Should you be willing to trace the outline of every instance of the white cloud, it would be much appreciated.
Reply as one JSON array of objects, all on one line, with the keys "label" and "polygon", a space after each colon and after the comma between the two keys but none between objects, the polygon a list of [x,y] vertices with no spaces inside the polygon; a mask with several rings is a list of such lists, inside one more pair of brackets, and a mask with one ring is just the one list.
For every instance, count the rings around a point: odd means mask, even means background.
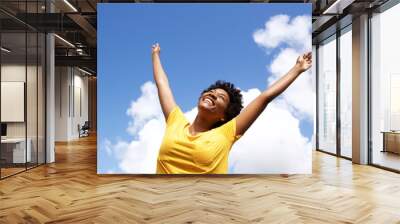
[{"label": "white cloud", "polygon": [[259,45],[268,49],[277,47],[285,44],[293,48],[299,49],[303,51],[308,50],[304,48],[304,43],[311,44],[311,37],[310,33],[311,29],[311,17],[307,15],[299,16],[295,17],[292,19],[287,15],[277,15],[272,17],[265,23],[265,27],[261,29],[256,30],[253,34],[253,38],[255,42]]},{"label": "white cloud", "polygon": [[[234,145],[230,154],[229,161],[229,170],[233,173],[307,173],[311,173],[311,148],[310,141],[301,134],[299,125],[300,121],[290,112],[288,104],[282,100],[275,100],[269,104],[264,111],[247,131]],[[257,89],[253,89],[243,92],[245,106],[261,92]]]},{"label": "white cloud", "polygon": [[[237,143],[233,146],[229,159],[229,172],[234,173],[311,173],[311,139],[308,139],[301,134],[300,127],[300,122],[311,122],[314,116],[314,106],[315,95],[313,87],[311,74],[307,72],[301,76],[283,93],[282,97],[275,100],[268,105],[266,109]],[[119,168],[121,173],[155,173],[156,160],[165,128],[165,124],[158,99],[156,86],[151,82],[146,82],[141,88],[142,94],[137,100],[133,101],[127,112],[131,120],[127,129],[134,139],[129,142],[118,141],[114,144],[108,141],[105,148],[107,154],[119,161]],[[274,58],[269,67],[270,74],[267,82],[271,84],[285,74],[295,62],[297,56],[306,50],[311,50],[311,20],[309,16],[301,16],[291,19],[286,14],[273,17],[265,23],[265,28],[257,30],[253,35],[254,40],[259,46],[269,49],[284,46]],[[245,106],[260,93],[260,90],[256,89],[242,90]],[[185,114],[189,120],[193,121],[198,109],[194,107]]]},{"label": "white cloud", "polygon": [[155,173],[156,167],[156,160],[158,153],[158,149],[161,143],[161,140],[164,133],[165,125],[164,118],[159,103],[157,89],[154,83],[148,81],[141,86],[141,96],[134,100],[131,104],[126,113],[130,118],[127,130],[132,136],[134,138],[130,141],[117,140],[113,144],[108,138],[103,142],[105,153],[118,162],[119,167],[115,168],[119,171],[112,170],[115,173]]},{"label": "white cloud", "polygon": [[[254,32],[253,37],[254,41],[260,46],[267,49],[273,48],[282,47],[274,58],[272,62],[268,67],[269,73],[268,84],[270,85],[276,81],[285,74],[295,64],[297,57],[303,53],[311,50],[311,17],[307,15],[299,16],[291,18],[287,15],[278,15],[272,17],[265,23],[265,27]],[[283,99],[289,104],[289,108],[294,112],[296,116],[301,118],[306,117],[308,121],[312,121],[314,117],[315,94],[314,81],[310,71],[308,71],[300,75],[295,81],[282,95]]]},{"label": "white cloud", "polygon": [[104,143],[103,143],[105,151],[108,156],[111,156],[112,154],[112,144],[110,140],[109,139],[105,139]]},{"label": "white cloud", "polygon": [[119,167],[124,173],[155,173],[156,167],[156,161],[158,154],[158,150],[161,144],[161,141],[164,133],[165,125],[164,120],[162,116],[157,116],[157,118],[152,119],[145,124],[140,130],[137,135],[138,139],[132,141],[126,144],[125,149],[122,154],[120,158]]},{"label": "white cloud", "polygon": [[[304,117],[311,121],[313,120],[315,108],[314,109],[315,101],[315,93],[312,74],[310,70],[300,75],[288,88],[282,95],[283,99],[287,101],[291,109],[294,109],[297,117]],[[289,69],[295,64],[297,57],[302,53],[291,48],[282,49],[274,59],[269,68],[270,75],[267,81],[269,85],[271,85],[280,78],[286,74]]]},{"label": "white cloud", "polygon": [[126,112],[128,116],[130,116],[131,120],[129,126],[127,130],[130,134],[135,135],[139,128],[141,127],[150,120],[156,118],[161,114],[161,109],[159,105],[159,101],[157,93],[157,89],[155,85],[150,82],[146,82],[141,86],[141,90],[142,94],[139,98],[131,103],[130,107]]}]

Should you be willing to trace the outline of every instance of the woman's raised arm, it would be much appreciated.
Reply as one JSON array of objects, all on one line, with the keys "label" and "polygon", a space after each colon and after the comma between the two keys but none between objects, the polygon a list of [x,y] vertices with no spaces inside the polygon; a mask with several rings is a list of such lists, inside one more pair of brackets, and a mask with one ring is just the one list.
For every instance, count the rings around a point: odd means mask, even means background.
[{"label": "woman's raised arm", "polygon": [[158,90],[158,94],[161,106],[165,119],[167,119],[169,114],[176,105],[172,92],[169,85],[168,78],[162,66],[160,59],[160,53],[161,49],[158,43],[157,43],[152,46],[152,53],[153,73],[154,79]]},{"label": "woman's raised arm", "polygon": [[240,114],[236,118],[236,135],[241,135],[245,133],[245,132],[257,118],[265,108],[268,104],[270,102],[288,88],[291,83],[302,73],[311,67],[312,62],[311,51],[298,57],[295,65],[289,70],[287,74],[282,77],[266,90],[263,92],[256,98],[246,107],[242,110]]}]

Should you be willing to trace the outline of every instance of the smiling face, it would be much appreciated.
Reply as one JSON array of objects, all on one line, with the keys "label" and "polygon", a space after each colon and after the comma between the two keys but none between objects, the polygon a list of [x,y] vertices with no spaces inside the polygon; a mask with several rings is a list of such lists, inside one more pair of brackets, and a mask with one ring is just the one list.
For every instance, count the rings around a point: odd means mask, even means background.
[{"label": "smiling face", "polygon": [[230,101],[228,93],[225,90],[218,88],[208,91],[203,93],[200,98],[199,100],[198,107],[199,113],[202,113],[202,115],[207,116],[209,119],[214,120],[217,122],[222,120],[225,119],[225,113]]}]

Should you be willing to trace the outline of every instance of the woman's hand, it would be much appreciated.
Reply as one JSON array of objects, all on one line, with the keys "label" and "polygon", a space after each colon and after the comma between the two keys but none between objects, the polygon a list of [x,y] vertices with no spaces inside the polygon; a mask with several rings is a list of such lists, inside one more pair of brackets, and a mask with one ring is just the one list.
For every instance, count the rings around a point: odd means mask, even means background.
[{"label": "woman's hand", "polygon": [[262,112],[270,102],[288,88],[291,84],[301,73],[305,71],[311,67],[312,61],[311,59],[312,55],[310,51],[298,57],[295,66],[288,71],[286,75],[283,76],[266,90],[263,92],[246,106],[236,118],[236,135],[243,135],[246,131]]},{"label": "woman's hand", "polygon": [[311,67],[312,63],[312,53],[310,52],[306,53],[303,53],[305,54],[299,56],[297,59],[295,67],[296,67],[301,71],[299,72],[303,72],[307,70]]},{"label": "woman's hand", "polygon": [[154,43],[156,44],[152,45],[152,55],[157,54],[159,54],[161,50],[161,49],[158,43]]}]

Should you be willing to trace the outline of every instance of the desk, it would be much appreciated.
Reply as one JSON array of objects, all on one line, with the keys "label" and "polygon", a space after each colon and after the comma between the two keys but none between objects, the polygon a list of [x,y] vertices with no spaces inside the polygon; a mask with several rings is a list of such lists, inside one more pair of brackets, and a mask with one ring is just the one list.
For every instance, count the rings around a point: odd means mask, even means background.
[{"label": "desk", "polygon": [[[27,143],[26,152],[25,149],[25,138],[8,138],[4,139],[1,139],[2,151],[2,156],[7,161],[11,163],[20,163],[31,162],[31,140],[29,137],[27,140],[28,145]],[[12,156],[10,155],[8,154],[12,154]],[[3,156],[5,153],[4,157]]]},{"label": "desk", "polygon": [[381,152],[390,152],[398,154],[400,154],[400,132],[398,131],[384,131],[380,133],[383,133],[383,151]]}]

